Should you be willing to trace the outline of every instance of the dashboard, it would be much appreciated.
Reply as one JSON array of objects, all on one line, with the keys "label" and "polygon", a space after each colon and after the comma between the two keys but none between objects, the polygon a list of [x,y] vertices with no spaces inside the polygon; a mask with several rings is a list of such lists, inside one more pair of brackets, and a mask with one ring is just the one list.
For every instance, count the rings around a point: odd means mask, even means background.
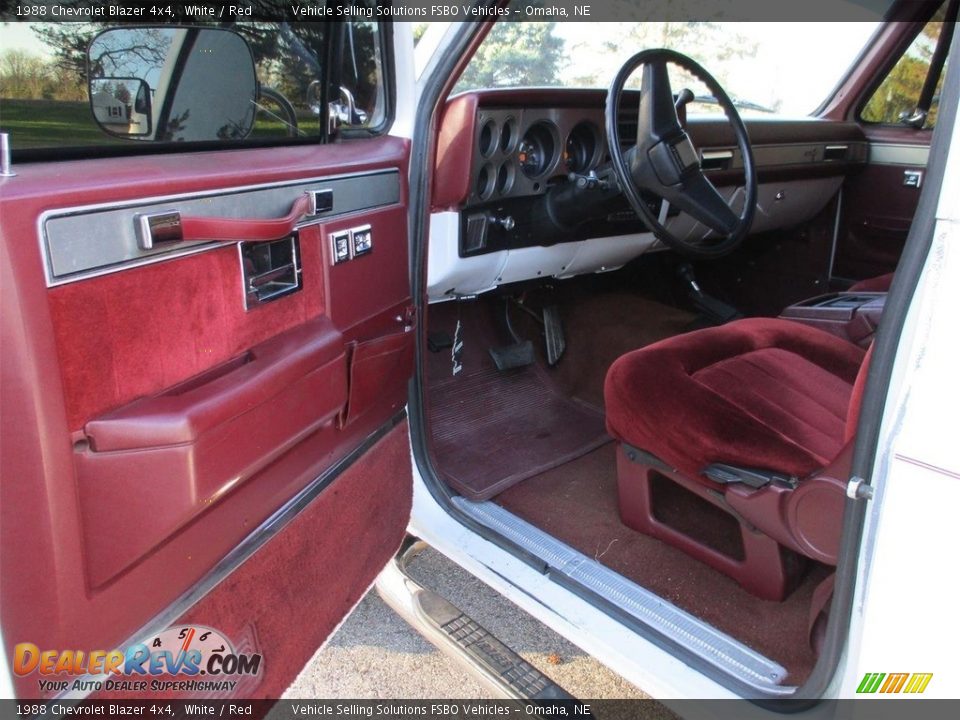
[{"label": "dashboard", "polygon": [[[542,278],[558,278],[617,269],[642,253],[663,248],[618,193],[609,165],[604,114],[605,90],[538,88],[472,91],[449,99],[440,119],[431,201],[431,227],[428,251],[428,293],[431,301],[479,293],[510,283]],[[805,118],[795,120],[774,118],[746,119],[759,180],[757,209],[752,229],[755,234],[795,226],[810,220],[836,197],[845,176],[860,169],[867,162],[868,144],[858,124]],[[737,213],[743,204],[743,163],[731,127],[722,115],[681,118],[698,152],[702,170]],[[577,211],[578,195],[567,191],[576,183],[597,182],[591,175],[597,173],[602,187],[611,186],[610,198],[588,217]],[[674,235],[689,240],[708,238],[712,232],[688,216],[667,207],[664,220]],[[636,137],[639,98],[636,91],[626,91],[618,120],[620,138],[627,142]]]}]

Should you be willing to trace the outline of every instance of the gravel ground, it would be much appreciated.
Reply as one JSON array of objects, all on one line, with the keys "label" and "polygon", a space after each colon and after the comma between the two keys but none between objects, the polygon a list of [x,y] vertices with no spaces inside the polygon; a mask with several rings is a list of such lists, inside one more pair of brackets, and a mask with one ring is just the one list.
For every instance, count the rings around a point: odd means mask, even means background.
[{"label": "gravel ground", "polygon": [[[315,655],[284,696],[290,698],[360,699],[364,698],[419,699],[466,699],[491,697],[489,693],[402,620],[371,590],[325,647]],[[587,699],[616,698],[638,699],[648,697],[638,689],[533,618],[440,554],[428,549],[409,564],[409,573],[420,583],[438,592],[474,618],[575,697]],[[651,703],[641,706],[651,711],[650,717],[670,717],[665,708]]]}]

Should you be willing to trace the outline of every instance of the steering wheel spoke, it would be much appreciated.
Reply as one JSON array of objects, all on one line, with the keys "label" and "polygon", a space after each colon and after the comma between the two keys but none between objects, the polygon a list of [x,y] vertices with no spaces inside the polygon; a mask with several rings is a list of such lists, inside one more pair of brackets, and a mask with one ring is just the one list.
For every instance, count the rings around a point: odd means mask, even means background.
[{"label": "steering wheel spoke", "polygon": [[[625,63],[612,82],[606,98],[606,126],[608,146],[614,171],[625,197],[639,217],[656,236],[671,248],[687,256],[702,258],[722,256],[733,250],[748,235],[756,207],[757,185],[754,162],[747,131],[733,103],[720,85],[706,70],[686,56],[667,48],[641,51]],[[739,216],[700,168],[698,155],[678,118],[669,78],[668,64],[675,64],[703,82],[722,108],[733,128],[743,162],[744,184],[744,204]],[[662,198],[721,236],[718,240],[706,243],[676,236],[668,229],[666,217],[651,208],[642,196],[646,191]],[[627,80],[641,66],[643,70],[639,104],[638,129],[635,143],[626,152],[621,145],[617,116]]]},{"label": "steering wheel spoke", "polygon": [[642,89],[639,102],[638,130],[636,143],[638,147],[647,148],[682,132],[677,113],[666,62],[662,61],[653,61],[643,66]]},{"label": "steering wheel spoke", "polygon": [[728,236],[736,231],[740,220],[710,180],[697,170],[684,179],[682,187],[672,192],[665,193],[665,197],[670,203],[721,235]]}]

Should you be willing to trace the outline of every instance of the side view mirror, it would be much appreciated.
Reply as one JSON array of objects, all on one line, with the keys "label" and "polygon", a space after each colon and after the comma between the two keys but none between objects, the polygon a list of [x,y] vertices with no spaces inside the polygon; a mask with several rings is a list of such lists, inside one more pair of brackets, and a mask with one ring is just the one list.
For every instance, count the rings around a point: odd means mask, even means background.
[{"label": "side view mirror", "polygon": [[87,54],[91,109],[96,123],[109,134],[130,139],[154,141],[205,141],[242,139],[251,132],[256,114],[257,82],[253,56],[245,40],[232,30],[183,27],[138,27],[109,28],[96,36],[90,43]]},{"label": "side view mirror", "polygon": [[95,120],[106,131],[117,135],[141,137],[150,135],[152,131],[151,91],[145,80],[138,78],[123,78],[108,77],[90,79],[90,101]]}]

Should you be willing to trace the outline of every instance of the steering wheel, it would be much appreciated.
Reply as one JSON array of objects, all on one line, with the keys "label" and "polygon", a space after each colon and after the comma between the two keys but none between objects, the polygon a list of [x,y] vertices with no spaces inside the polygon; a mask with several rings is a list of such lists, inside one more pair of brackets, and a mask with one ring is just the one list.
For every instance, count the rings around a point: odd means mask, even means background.
[{"label": "steering wheel", "polygon": [[[651,49],[639,52],[625,63],[612,82],[606,98],[606,135],[613,167],[621,188],[633,209],[650,230],[665,244],[681,254],[695,258],[717,258],[730,252],[747,236],[752,223],[757,197],[757,184],[754,161],[747,131],[732,101],[716,80],[696,62],[683,54],[667,49]],[[745,180],[745,196],[743,208],[738,216],[701,170],[698,154],[679,121],[667,70],[668,62],[681,67],[704,83],[716,99],[734,130],[743,165]],[[719,239],[708,241],[683,239],[670,231],[642,197],[641,192],[648,192],[670,203],[720,235]],[[617,122],[618,110],[626,81],[640,65],[643,69],[639,106],[638,129],[635,145],[624,153]]]},{"label": "steering wheel", "polygon": [[265,85],[259,84],[259,99],[268,99],[274,102],[278,106],[284,117],[272,112],[266,108],[260,107],[268,116],[280,121],[286,126],[286,132],[288,137],[298,137],[305,134],[298,129],[298,121],[295,109],[291,102],[287,99],[285,95],[279,91]]}]

